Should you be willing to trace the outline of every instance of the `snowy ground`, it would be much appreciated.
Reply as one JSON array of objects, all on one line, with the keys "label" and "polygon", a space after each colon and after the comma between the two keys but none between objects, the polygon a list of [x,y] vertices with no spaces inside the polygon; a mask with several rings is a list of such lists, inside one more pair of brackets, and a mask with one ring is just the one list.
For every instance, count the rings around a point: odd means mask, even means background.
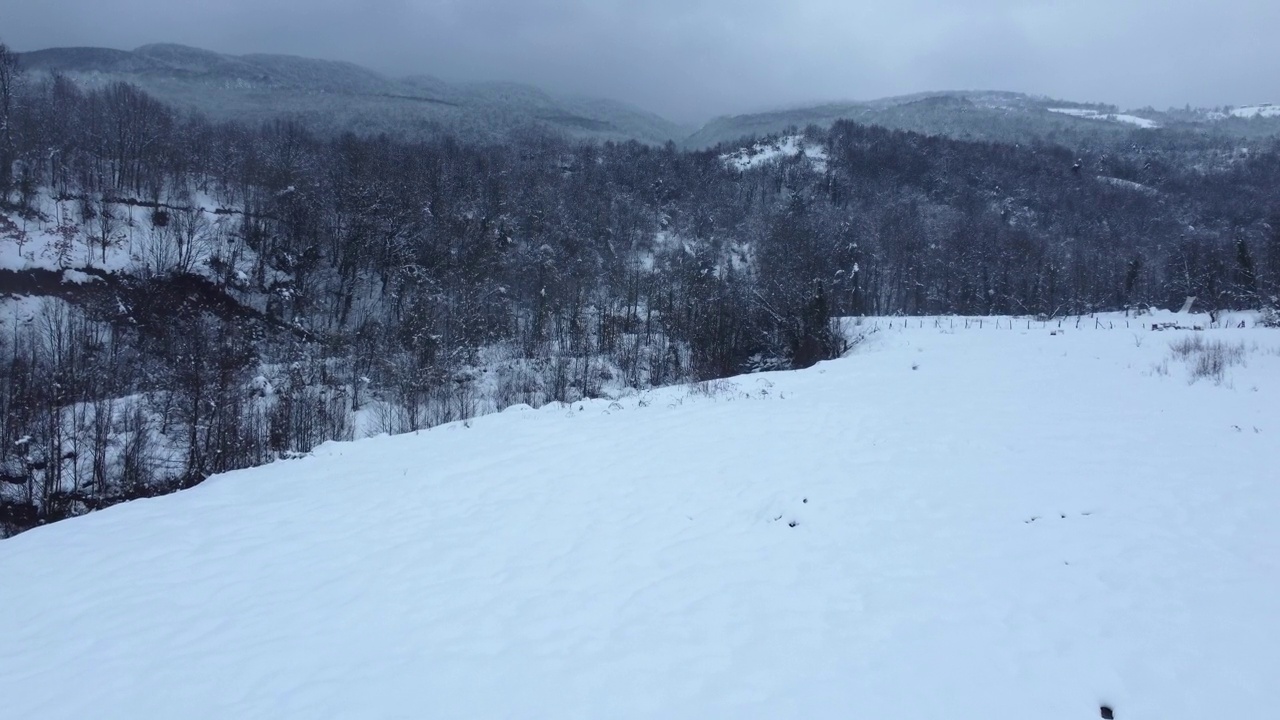
[{"label": "snowy ground", "polygon": [[1083,118],[1124,123],[1147,129],[1159,128],[1158,123],[1143,117],[1126,114],[1102,113],[1094,110],[1077,108],[1047,108],[1051,112]]},{"label": "snowy ground", "polygon": [[733,153],[722,155],[720,159],[728,166],[739,171],[745,171],[768,164],[787,157],[795,157],[803,154],[810,162],[815,171],[821,173],[825,172],[827,159],[825,148],[807,143],[801,135],[780,137],[772,141],[760,142],[750,147],[743,148]]},{"label": "snowy ground", "polygon": [[167,232],[152,225],[150,208],[108,202],[105,206],[114,220],[108,226],[106,249],[102,248],[103,226],[95,220],[82,220],[80,202],[55,199],[42,192],[34,202],[43,219],[29,220],[0,213],[0,270],[26,270],[33,269],[64,270],[64,282],[86,282],[94,279],[79,270],[87,268],[115,272],[136,272],[146,269],[160,273],[171,271],[178,265],[185,271],[207,274],[209,259],[215,255],[226,261],[236,260],[237,267],[251,267],[255,260],[250,249],[236,243],[234,229],[239,220],[235,215],[216,212],[222,205],[209,196],[198,194],[192,199],[174,201],[182,204],[191,203],[198,211],[188,234],[191,248],[184,253],[178,250],[178,241],[173,229]]},{"label": "snowy ground", "polygon": [[1244,118],[1265,117],[1280,117],[1280,105],[1266,104],[1261,105],[1241,107],[1232,109],[1230,114],[1234,117]]},{"label": "snowy ground", "polygon": [[1102,176],[1098,176],[1098,179],[1109,184],[1150,195],[1159,195],[1159,190],[1148,185],[1118,178]]},{"label": "snowy ground", "polygon": [[[310,457],[230,474],[178,495],[131,503],[0,541],[0,692],[6,718],[920,718],[1095,719],[1104,703],[1121,719],[1268,718],[1280,704],[1280,374],[1280,331],[1249,328],[1201,332],[1042,327],[986,320],[980,329],[885,321],[851,357],[801,372],[750,376],[699,388],[675,388],[621,401],[520,409],[422,433],[325,446]],[[1198,378],[1170,344],[1194,336],[1240,350],[1218,378]]]}]

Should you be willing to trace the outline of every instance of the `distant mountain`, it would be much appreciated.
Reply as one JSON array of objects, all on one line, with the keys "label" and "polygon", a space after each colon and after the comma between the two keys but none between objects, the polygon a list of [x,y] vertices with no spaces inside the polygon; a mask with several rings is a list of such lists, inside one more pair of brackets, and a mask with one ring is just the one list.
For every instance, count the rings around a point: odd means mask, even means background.
[{"label": "distant mountain", "polygon": [[125,51],[97,48],[56,48],[21,54],[23,67],[37,74],[61,73],[83,86],[94,87],[118,81],[133,83],[164,102],[201,111],[213,118],[257,121],[283,117],[295,118],[319,129],[385,132],[404,137],[417,137],[447,130],[471,140],[494,141],[529,128],[539,128],[579,138],[660,144],[687,136],[689,129],[618,101],[557,96],[526,85],[487,83],[450,83],[427,75],[396,79],[353,64],[281,55],[226,55],[181,45],[161,44]]},{"label": "distant mountain", "polygon": [[1280,108],[1268,104],[1239,108],[1156,111],[1150,108],[1124,112],[1113,106],[1065,101],[1019,93],[962,91],[925,93],[865,102],[831,103],[715,118],[684,141],[686,148],[704,148],[741,139],[776,134],[792,127],[803,128],[813,124],[824,128],[842,119],[891,128],[962,139],[1015,142],[1035,137],[1061,141],[1079,134],[1114,131],[1120,133],[1141,129],[1174,128],[1248,137],[1280,133]]},{"label": "distant mountain", "polygon": [[477,142],[500,141],[533,127],[581,139],[627,141],[660,144],[673,141],[688,149],[702,149],[776,134],[792,127],[827,126],[841,120],[969,140],[1020,142],[1038,138],[1069,145],[1100,134],[1122,134],[1144,129],[1170,128],[1233,137],[1262,137],[1280,134],[1280,107],[1266,104],[1235,108],[1121,111],[1113,106],[1066,101],[1012,92],[982,91],[930,92],[863,102],[837,102],[716,118],[695,131],[625,103],[595,98],[564,97],[516,83],[452,83],[425,74],[395,79],[354,64],[281,55],[256,54],[233,56],[180,45],[158,44],[127,51],[98,48],[59,48],[23,53],[21,63],[35,74],[61,73],[87,88],[124,80],[168,103],[200,111],[213,118],[254,122],[285,117],[297,119],[320,131],[384,132],[406,139],[449,133]]}]

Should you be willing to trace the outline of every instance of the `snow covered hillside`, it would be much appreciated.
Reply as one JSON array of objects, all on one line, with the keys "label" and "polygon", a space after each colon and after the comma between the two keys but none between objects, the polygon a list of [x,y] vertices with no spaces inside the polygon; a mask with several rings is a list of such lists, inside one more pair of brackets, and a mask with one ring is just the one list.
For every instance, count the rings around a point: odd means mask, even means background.
[{"label": "snow covered hillside", "polygon": [[1118,114],[1114,113],[1106,114],[1091,109],[1071,108],[1047,108],[1051,112],[1069,115],[1082,118],[1131,124],[1146,129],[1153,129],[1159,127],[1158,123],[1145,118],[1129,114]]},{"label": "snow covered hillside", "polygon": [[1230,115],[1233,117],[1243,118],[1268,117],[1280,117],[1280,106],[1272,104],[1238,107],[1231,110]]},{"label": "snow covered hillside", "polygon": [[806,142],[804,136],[788,135],[774,138],[722,155],[720,159],[729,167],[743,172],[785,158],[803,156],[808,159],[816,172],[822,173],[826,171],[827,157],[825,148]]},{"label": "snow covered hillside", "polygon": [[[83,269],[110,273],[157,274],[186,271],[212,277],[211,261],[227,266],[225,271],[242,276],[258,260],[251,250],[238,243],[233,232],[243,214],[206,195],[185,195],[162,209],[100,199],[90,202],[79,199],[58,198],[48,191],[36,194],[32,201],[32,220],[26,220],[16,213],[0,213],[0,271],[52,270],[64,273],[64,282],[89,282],[98,279],[84,274]],[[160,211],[166,219],[161,226],[154,221]]]},{"label": "snow covered hillside", "polygon": [[176,495],[129,503],[0,541],[0,693],[6,717],[23,718],[915,718],[1096,719],[1105,705],[1120,719],[1267,718],[1280,704],[1280,441],[1280,331],[1256,328],[1158,332],[1123,329],[1123,317],[1058,326],[987,318],[983,322],[885,321],[848,357],[803,371],[757,375],[623,399],[513,410],[420,433],[324,446],[306,458],[228,474]]}]

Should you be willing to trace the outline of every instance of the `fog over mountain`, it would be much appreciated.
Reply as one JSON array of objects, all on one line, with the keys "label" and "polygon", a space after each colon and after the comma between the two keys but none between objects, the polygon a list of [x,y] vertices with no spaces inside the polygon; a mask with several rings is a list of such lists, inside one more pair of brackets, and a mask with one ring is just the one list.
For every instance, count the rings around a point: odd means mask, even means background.
[{"label": "fog over mountain", "polygon": [[784,3],[761,0],[599,0],[572,2],[541,0],[319,0],[228,0],[217,3],[174,3],[146,0],[101,3],[90,0],[0,0],[0,23],[5,41],[19,51],[75,45],[128,49],[159,42],[180,43],[232,54],[279,53],[353,62],[394,77],[429,74],[454,82],[507,81],[533,84],[554,93],[610,98],[634,104],[683,124],[700,124],[715,116],[826,101],[861,100],[941,89],[999,89],[1113,104],[1126,108],[1236,105],[1277,101],[1280,56],[1274,52],[1269,29],[1280,26],[1280,5],[1262,0],[1136,0],[1118,5],[1100,0],[1050,4],[1019,0],[907,0],[890,4],[805,0]]},{"label": "fog over mountain", "polygon": [[420,138],[447,134],[471,141],[496,141],[533,128],[580,139],[624,141],[633,139],[653,145],[683,138],[690,130],[652,114],[617,101],[552,95],[532,86],[509,83],[449,83],[426,74],[395,79],[354,64],[281,55],[230,56],[176,44],[153,44],[130,52],[101,48],[55,48],[22,54],[22,66],[36,78],[59,74],[88,89],[104,87],[115,81],[135,85],[175,107],[195,110],[216,119],[249,122],[288,118],[323,132],[387,133],[400,137]]},{"label": "fog over mountain", "polygon": [[1280,107],[1268,104],[1224,108],[1138,109],[1003,91],[941,91],[858,102],[823,103],[762,112],[717,117],[700,126],[679,124],[632,105],[612,100],[552,93],[531,85],[512,83],[452,83],[430,75],[395,77],[350,63],[274,54],[227,55],[172,43],[146,45],[131,51],[86,47],[52,48],[20,54],[20,65],[34,79],[68,78],[87,91],[122,82],[133,85],[175,108],[196,111],[210,118],[253,124],[280,119],[296,121],[323,135],[334,136],[348,131],[367,136],[383,134],[406,140],[452,137],[468,142],[505,142],[533,132],[589,141],[636,141],[653,146],[673,142],[686,149],[700,149],[812,126],[825,128],[842,119],[889,128],[962,139],[1018,143],[1040,139],[1075,145],[1093,137],[1167,128],[1218,136],[1256,138],[1280,133]]}]

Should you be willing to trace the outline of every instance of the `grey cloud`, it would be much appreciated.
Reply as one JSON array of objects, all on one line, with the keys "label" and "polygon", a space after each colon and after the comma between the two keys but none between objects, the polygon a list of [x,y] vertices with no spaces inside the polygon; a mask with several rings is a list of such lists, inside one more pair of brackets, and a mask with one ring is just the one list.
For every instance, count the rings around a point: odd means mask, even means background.
[{"label": "grey cloud", "polygon": [[1272,33],[1280,24],[1280,4],[1269,0],[1137,0],[1123,4],[1101,0],[899,0],[895,2],[841,2],[834,0],[433,0],[232,0],[189,2],[166,0],[0,0],[0,38],[21,51],[65,44],[130,48],[150,42],[178,42],[230,53],[274,52],[353,61],[392,74],[433,74],[449,80],[504,80],[530,82],[555,91],[619,98],[682,121],[816,100],[858,99],[938,89],[1007,89],[1130,106],[1212,105],[1280,101],[1280,58]]}]

